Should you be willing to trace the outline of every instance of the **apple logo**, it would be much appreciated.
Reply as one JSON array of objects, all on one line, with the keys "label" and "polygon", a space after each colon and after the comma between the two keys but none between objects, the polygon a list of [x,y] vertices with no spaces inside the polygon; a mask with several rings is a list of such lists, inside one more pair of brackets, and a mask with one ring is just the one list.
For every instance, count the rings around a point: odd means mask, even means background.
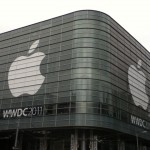
[{"label": "apple logo", "polygon": [[134,65],[130,65],[130,66],[128,70],[128,79],[130,91],[132,95],[132,97],[136,106],[140,106],[145,110],[147,109],[148,105],[149,99],[146,93],[146,90],[145,85],[146,79],[145,74],[141,71],[140,70],[140,69],[142,65],[142,61],[140,60],[139,60],[137,65],[137,69]]},{"label": "apple logo", "polygon": [[[8,75],[8,82],[9,88],[11,92],[14,97],[17,97],[23,94],[25,94],[34,95],[40,88],[45,79],[45,78],[42,74],[41,76],[40,67],[41,61],[44,59],[45,55],[44,53],[40,52],[33,53],[35,49],[36,49],[39,43],[39,40],[36,40],[31,46],[28,52],[28,55],[30,56],[21,56],[15,59],[13,63],[11,64]],[[33,54],[31,55],[32,52]]]}]

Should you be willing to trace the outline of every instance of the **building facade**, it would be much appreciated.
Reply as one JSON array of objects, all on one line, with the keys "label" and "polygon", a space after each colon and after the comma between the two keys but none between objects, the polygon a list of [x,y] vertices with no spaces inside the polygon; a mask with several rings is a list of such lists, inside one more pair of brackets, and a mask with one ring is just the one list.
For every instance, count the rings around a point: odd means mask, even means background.
[{"label": "building facade", "polygon": [[109,16],[101,12],[89,10],[84,10],[75,12],[28,26],[4,33],[0,35],[0,147],[4,150],[9,150],[18,148],[21,150],[121,150],[150,150],[150,53],[123,28]]}]

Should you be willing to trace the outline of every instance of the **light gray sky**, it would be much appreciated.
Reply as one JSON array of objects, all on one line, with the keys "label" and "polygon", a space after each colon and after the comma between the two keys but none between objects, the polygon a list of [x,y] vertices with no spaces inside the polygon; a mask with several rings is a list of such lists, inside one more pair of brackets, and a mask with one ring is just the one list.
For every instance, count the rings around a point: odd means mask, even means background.
[{"label": "light gray sky", "polygon": [[89,9],[101,11],[106,13],[112,17],[142,44],[146,49],[150,51],[150,0],[1,0],[0,5],[0,33],[1,33],[21,27],[38,22],[55,17],[78,10]]}]

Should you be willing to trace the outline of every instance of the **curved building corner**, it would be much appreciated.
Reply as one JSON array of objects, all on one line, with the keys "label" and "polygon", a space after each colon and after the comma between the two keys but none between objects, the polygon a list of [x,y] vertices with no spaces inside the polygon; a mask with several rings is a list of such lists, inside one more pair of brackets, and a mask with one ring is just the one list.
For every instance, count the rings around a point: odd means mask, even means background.
[{"label": "curved building corner", "polygon": [[0,147],[4,150],[18,149],[23,150],[119,150],[149,150],[150,148],[150,89],[150,54],[141,44],[113,19],[108,15],[98,11],[90,10],[81,10],[24,27],[1,34],[0,35],[0,126]]}]

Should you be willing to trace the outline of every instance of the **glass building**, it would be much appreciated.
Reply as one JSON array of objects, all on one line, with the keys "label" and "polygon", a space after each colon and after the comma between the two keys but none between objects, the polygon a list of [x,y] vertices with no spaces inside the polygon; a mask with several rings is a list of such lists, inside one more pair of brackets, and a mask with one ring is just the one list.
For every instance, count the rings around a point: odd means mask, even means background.
[{"label": "glass building", "polygon": [[84,10],[71,13],[38,23],[0,34],[0,148],[3,150],[10,150],[14,149],[25,150],[119,150],[150,150],[150,58],[150,54],[142,45],[114,20],[109,16],[101,12],[89,10]]}]

